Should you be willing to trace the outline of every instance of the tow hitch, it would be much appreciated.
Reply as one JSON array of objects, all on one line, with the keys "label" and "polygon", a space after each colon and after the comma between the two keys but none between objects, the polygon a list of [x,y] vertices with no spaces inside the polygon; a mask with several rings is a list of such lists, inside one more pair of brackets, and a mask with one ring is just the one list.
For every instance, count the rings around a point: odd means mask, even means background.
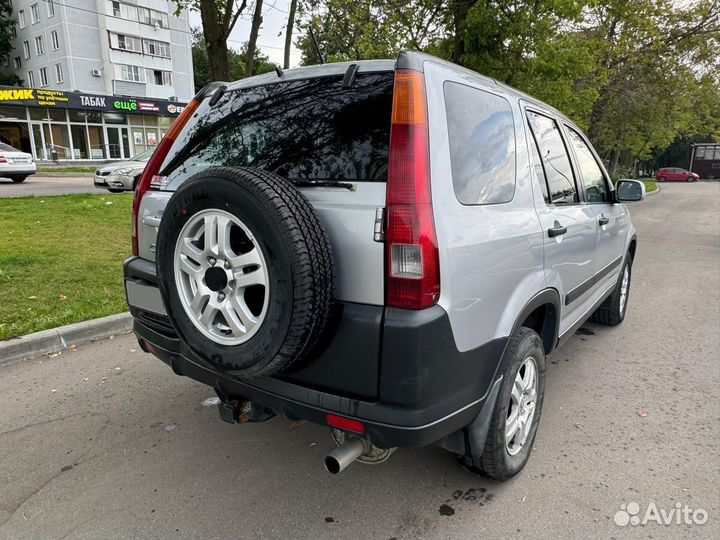
[{"label": "tow hitch", "polygon": [[224,400],[221,398],[218,404],[218,410],[221,419],[227,422],[232,423],[263,422],[275,416],[274,412],[266,407],[257,404],[250,401],[228,400]]}]

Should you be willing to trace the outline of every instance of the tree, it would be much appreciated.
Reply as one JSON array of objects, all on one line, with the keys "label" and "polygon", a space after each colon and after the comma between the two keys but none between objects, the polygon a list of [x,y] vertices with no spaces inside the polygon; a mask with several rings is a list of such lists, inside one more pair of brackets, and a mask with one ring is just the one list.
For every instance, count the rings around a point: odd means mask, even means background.
[{"label": "tree", "polygon": [[284,52],[283,69],[288,69],[290,65],[290,53],[292,42],[292,35],[295,21],[295,17],[297,6],[297,0],[290,0],[289,13],[286,28],[286,32],[284,48]]},{"label": "tree", "polygon": [[[195,90],[198,91],[207,84],[215,80],[211,75],[209,62],[202,32],[198,29],[192,29],[192,52],[194,71],[194,80]],[[241,79],[245,77],[245,71],[247,52],[247,42],[241,46],[239,50],[228,48],[228,56],[229,76],[224,80],[229,81],[233,81]],[[278,66],[270,61],[269,57],[256,49],[254,57],[252,75],[263,74],[274,70]]]},{"label": "tree", "polygon": [[262,12],[263,0],[255,0],[255,5],[251,27],[250,37],[247,43],[247,48],[245,69],[245,73],[252,73],[257,40],[261,23],[262,23]]},{"label": "tree", "polygon": [[[12,29],[14,22],[12,15],[12,6],[10,0],[0,0],[0,60],[4,59],[9,63],[13,49],[12,42]],[[0,71],[0,84],[7,85],[14,85],[19,84],[22,82],[14,73]]]},{"label": "tree", "polygon": [[[639,160],[650,159],[679,138],[705,133],[717,140],[720,130],[720,0],[696,0],[687,3],[674,0],[411,0],[406,5],[394,0],[358,0],[346,3],[340,0],[310,0],[306,5],[303,27],[312,26],[327,61],[354,60],[394,56],[403,48],[424,50],[521,89],[560,109],[588,132],[599,153],[607,160],[611,173]],[[312,41],[305,35],[298,42],[304,65],[318,60]]]},{"label": "tree", "polygon": [[394,57],[400,49],[426,49],[443,34],[447,9],[444,0],[357,0],[350,2],[343,0],[312,0],[301,5],[301,16],[306,15],[307,19],[298,26],[306,31],[297,44],[302,54],[301,63],[305,65],[318,63],[319,59],[307,29],[311,25],[327,62]]},{"label": "tree", "polygon": [[239,18],[247,6],[247,0],[173,0],[177,6],[176,14],[185,9],[198,11],[201,17],[203,37],[206,46],[210,78],[217,81],[226,81],[231,79],[230,70],[228,39]]}]

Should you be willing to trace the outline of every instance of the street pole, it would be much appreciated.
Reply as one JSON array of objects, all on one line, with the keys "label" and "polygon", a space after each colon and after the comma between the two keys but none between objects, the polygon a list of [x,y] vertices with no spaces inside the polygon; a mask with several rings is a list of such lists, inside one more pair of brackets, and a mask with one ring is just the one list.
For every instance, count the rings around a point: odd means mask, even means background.
[{"label": "street pole", "polygon": [[688,170],[691,172],[692,172],[692,168],[694,159],[695,149],[696,148],[694,143],[692,144],[691,145],[691,156],[689,168]]}]

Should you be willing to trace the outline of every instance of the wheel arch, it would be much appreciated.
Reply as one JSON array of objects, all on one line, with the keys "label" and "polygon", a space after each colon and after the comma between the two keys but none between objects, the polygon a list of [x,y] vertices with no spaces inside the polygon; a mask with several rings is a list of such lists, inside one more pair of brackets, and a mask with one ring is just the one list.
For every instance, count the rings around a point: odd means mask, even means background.
[{"label": "wheel arch", "polygon": [[520,312],[513,327],[513,335],[523,326],[528,327],[537,332],[543,343],[545,353],[548,354],[556,348],[559,333],[560,311],[561,302],[559,294],[556,289],[549,288],[540,292],[534,296],[528,301]]}]

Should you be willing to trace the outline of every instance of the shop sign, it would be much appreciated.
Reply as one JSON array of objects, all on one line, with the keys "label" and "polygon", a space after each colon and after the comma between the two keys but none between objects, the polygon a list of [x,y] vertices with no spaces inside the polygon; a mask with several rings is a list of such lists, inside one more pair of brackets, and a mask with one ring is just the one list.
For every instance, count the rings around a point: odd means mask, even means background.
[{"label": "shop sign", "polygon": [[93,107],[105,109],[106,107],[106,97],[95,96],[79,95],[80,102],[83,107]]},{"label": "shop sign", "polygon": [[35,100],[34,91],[33,89],[13,89],[11,90],[0,90],[0,101],[18,101]]},{"label": "shop sign", "polygon": [[32,107],[52,108],[59,107],[74,109],[86,109],[91,108],[97,110],[111,112],[126,112],[140,114],[162,114],[166,112],[171,115],[179,114],[185,108],[184,104],[175,103],[164,100],[148,100],[141,98],[136,98],[120,96],[101,96],[45,89],[0,87],[0,103],[7,104],[26,105]]}]

